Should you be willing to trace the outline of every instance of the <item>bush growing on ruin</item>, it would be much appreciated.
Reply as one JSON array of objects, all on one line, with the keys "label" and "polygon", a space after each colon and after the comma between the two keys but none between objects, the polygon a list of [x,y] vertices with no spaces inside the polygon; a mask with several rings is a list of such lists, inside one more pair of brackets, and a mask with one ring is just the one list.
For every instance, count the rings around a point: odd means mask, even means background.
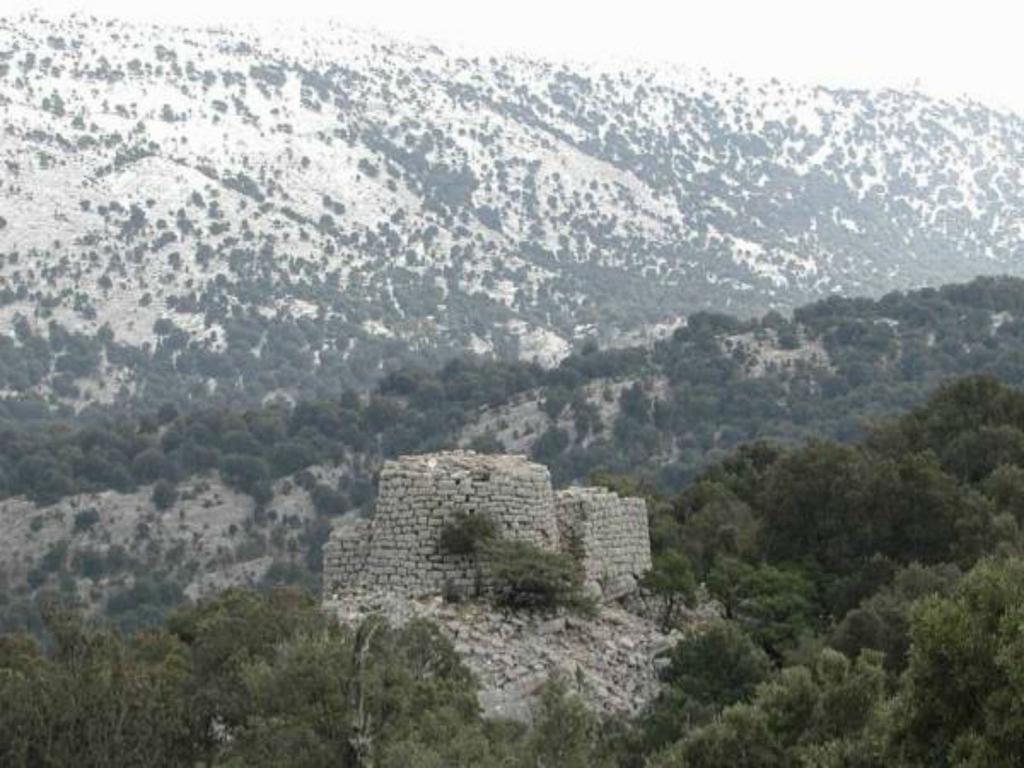
[{"label": "bush growing on ruin", "polygon": [[470,555],[477,554],[486,543],[496,538],[496,531],[493,521],[483,515],[470,514],[463,511],[457,511],[443,526],[440,540],[442,551],[451,555]]},{"label": "bush growing on ruin", "polygon": [[578,565],[569,554],[545,551],[526,541],[495,540],[487,545],[485,549],[495,597],[499,604],[515,608],[553,608],[562,606],[584,608],[586,604],[582,594],[582,575]]}]

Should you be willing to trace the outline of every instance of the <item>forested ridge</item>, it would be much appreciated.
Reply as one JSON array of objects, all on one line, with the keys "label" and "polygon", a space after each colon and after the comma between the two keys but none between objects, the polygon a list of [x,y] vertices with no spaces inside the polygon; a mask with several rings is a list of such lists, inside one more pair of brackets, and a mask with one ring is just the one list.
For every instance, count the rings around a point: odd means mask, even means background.
[{"label": "forested ridge", "polygon": [[[224,406],[186,406],[170,401],[135,412],[109,408],[77,416],[22,398],[0,399],[0,496],[26,494],[44,504],[72,493],[106,489],[125,490],[161,480],[172,484],[199,473],[219,470],[236,486],[265,499],[269,481],[317,463],[352,459],[359,479],[368,480],[382,458],[462,443],[484,450],[505,450],[510,425],[501,423],[502,409],[516,403],[536,403],[545,418],[533,435],[520,435],[534,458],[551,466],[558,483],[582,480],[595,471],[641,473],[663,490],[677,490],[712,459],[751,439],[798,440],[816,436],[847,440],[863,435],[865,423],[915,406],[946,378],[986,371],[1009,383],[1024,381],[1024,280],[981,277],[971,283],[888,295],[878,300],[833,298],[797,309],[791,319],[774,312],[752,321],[711,313],[695,313],[672,337],[654,345],[602,350],[589,346],[554,369],[471,357],[455,358],[437,369],[407,368],[390,374],[368,395],[349,390],[335,397],[237,410]],[[10,351],[19,365],[30,352]]]},{"label": "forested ridge", "polygon": [[[1024,123],[1018,115],[964,99],[942,100],[919,91],[839,89],[662,66],[600,66],[500,55],[478,57],[337,25],[193,28],[78,16],[7,14],[0,21],[0,160],[0,315],[21,329],[9,346],[30,346],[35,364],[0,374],[0,387],[73,407],[164,401],[258,404],[267,395],[307,399],[335,395],[341,385],[363,389],[405,364],[431,365],[457,354],[480,350],[502,359],[556,363],[588,337],[604,344],[647,333],[696,310],[719,308],[742,317],[791,308],[831,294],[866,295],[1021,270],[1022,198],[1019,170]],[[43,342],[53,342],[53,360],[45,361]]]},{"label": "forested ridge", "polygon": [[[135,413],[117,408],[75,416],[18,398],[0,401],[0,498],[23,495],[39,505],[17,570],[7,562],[0,627],[40,626],[37,597],[54,590],[73,600],[85,590],[96,596],[89,601],[125,627],[154,623],[182,599],[186,583],[173,557],[194,571],[189,544],[167,544],[163,552],[147,539],[142,519],[130,541],[105,542],[95,500],[85,494],[105,491],[142,494],[156,511],[188,509],[199,526],[205,512],[195,500],[214,477],[253,499],[256,508],[221,560],[221,568],[256,557],[274,557],[269,581],[314,585],[319,577],[321,547],[332,519],[372,508],[375,472],[386,457],[461,445],[484,451],[522,450],[550,467],[557,485],[601,475],[628,475],[661,494],[677,493],[737,447],[756,441],[790,446],[814,438],[846,442],[864,437],[871,423],[915,406],[949,378],[982,371],[1011,384],[1024,379],[1024,282],[1010,278],[982,278],[968,284],[889,295],[879,300],[834,298],[798,309],[791,319],[774,313],[753,321],[699,312],[671,337],[651,347],[582,350],[554,368],[473,358],[458,358],[436,369],[407,368],[386,376],[371,394],[347,391],[333,398],[251,408],[187,407],[169,401]],[[32,538],[49,505],[66,498],[78,499],[62,536],[33,546]],[[313,508],[304,521],[282,512],[273,491],[282,484],[308,492]],[[328,480],[313,471],[324,466],[338,468]]]},{"label": "forested ridge", "polygon": [[[527,364],[458,359],[435,371],[412,369],[388,375],[373,393],[245,410],[188,410],[169,402],[145,413],[71,419],[39,409],[30,420],[9,400],[0,451],[5,495],[28,494],[43,509],[63,496],[84,491],[150,489],[159,508],[213,472],[255,500],[254,532],[274,517],[276,482],[286,477],[308,489],[319,517],[298,551],[276,565],[259,592],[232,591],[194,605],[171,576],[114,548],[96,548],[96,520],[83,510],[73,523],[91,536],[88,550],[60,546],[40,554],[26,584],[6,580],[2,596],[0,664],[0,739],[5,764],[97,765],[207,764],[458,765],[760,766],[1015,765],[1019,753],[1018,617],[1024,609],[1024,394],[1019,392],[1024,285],[1012,279],[981,279],[967,285],[888,296],[878,301],[835,299],[751,322],[701,313],[656,347],[582,351],[551,371]],[[562,482],[581,476],[649,499],[655,568],[647,587],[680,602],[713,601],[723,618],[693,630],[668,654],[663,694],[639,716],[604,723],[576,698],[571,680],[551,683],[532,727],[482,720],[475,704],[475,683],[443,638],[424,625],[405,630],[336,627],[314,607],[320,547],[331,518],[372,504],[374,471],[384,457],[466,443],[487,451],[505,447],[489,425],[515,403],[531,405],[547,421],[530,448]],[[75,583],[116,574],[123,588],[101,599],[102,612],[82,616]],[[311,470],[338,462],[348,468],[335,485],[322,483]]]},{"label": "forested ridge", "polygon": [[[650,495],[656,573],[692,574],[661,585],[660,590],[692,593],[693,579],[722,607],[722,618],[691,632],[671,651],[662,696],[637,718],[601,722],[577,701],[570,681],[551,682],[531,727],[481,720],[473,697],[475,684],[445,640],[424,624],[395,630],[371,623],[352,629],[338,628],[294,592],[276,590],[264,595],[235,591],[175,612],[165,625],[127,636],[78,622],[56,599],[46,604],[43,642],[16,633],[0,636],[0,737],[5,765],[97,765],[192,764],[303,765],[846,766],[1016,765],[1021,752],[1020,621],[1024,607],[1024,394],[985,375],[945,384],[926,404],[873,428],[868,436],[849,445],[823,439],[790,447],[750,443],[711,466],[679,494]],[[636,493],[635,479],[607,476],[605,483]]]}]

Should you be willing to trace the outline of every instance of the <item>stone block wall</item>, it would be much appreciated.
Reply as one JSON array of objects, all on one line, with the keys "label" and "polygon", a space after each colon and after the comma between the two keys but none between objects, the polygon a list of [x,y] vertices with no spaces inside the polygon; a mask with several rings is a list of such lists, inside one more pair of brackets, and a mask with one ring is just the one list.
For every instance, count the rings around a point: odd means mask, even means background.
[{"label": "stone block wall", "polygon": [[[450,555],[441,551],[440,540],[443,525],[459,512],[488,517],[503,538],[525,540],[550,551],[558,550],[559,540],[554,511],[554,497],[548,470],[519,456],[494,456],[455,451],[407,457],[387,462],[381,472],[376,512],[366,529],[358,533],[341,526],[331,537],[325,558],[325,588],[331,590],[376,587],[411,596],[441,593],[447,583],[466,592],[473,589],[479,570],[471,557]],[[363,536],[365,551],[349,541],[350,537]]]},{"label": "stone block wall", "polygon": [[355,584],[365,571],[372,544],[372,528],[369,520],[346,521],[334,527],[323,549],[323,558],[324,576],[330,575],[333,584]]},{"label": "stone block wall", "polygon": [[502,538],[528,541],[547,551],[566,551],[579,558],[592,588],[599,585],[609,597],[650,566],[646,508],[641,499],[624,499],[601,489],[575,489],[554,494],[548,469],[521,456],[481,455],[467,450],[404,457],[385,463],[381,473],[376,512],[371,519],[337,526],[324,550],[324,586],[326,595],[374,588],[405,596],[437,595],[450,586],[468,594],[477,588],[482,569],[472,557],[444,553],[439,542],[444,524],[458,513],[487,516]]},{"label": "stone block wall", "polygon": [[593,592],[599,589],[605,599],[611,599],[635,591],[637,579],[651,567],[651,558],[646,503],[640,498],[622,498],[604,489],[588,487],[563,490],[556,494],[556,512],[564,548],[571,552],[581,561],[588,586]]}]

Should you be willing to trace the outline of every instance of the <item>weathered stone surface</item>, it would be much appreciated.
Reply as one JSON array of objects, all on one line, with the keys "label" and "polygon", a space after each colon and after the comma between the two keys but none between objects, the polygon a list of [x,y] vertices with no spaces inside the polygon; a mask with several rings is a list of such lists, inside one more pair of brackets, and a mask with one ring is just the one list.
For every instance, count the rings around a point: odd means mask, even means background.
[{"label": "weathered stone surface", "polygon": [[605,599],[617,599],[636,590],[637,578],[651,567],[647,510],[645,502],[637,498],[622,498],[602,488],[573,488],[556,493],[557,518],[565,549],[574,553],[582,562],[587,582],[596,583]]},{"label": "weathered stone surface", "polygon": [[[371,614],[382,615],[395,626],[418,618],[435,622],[480,682],[479,701],[485,716],[528,720],[540,686],[552,676],[559,675],[595,710],[605,714],[634,714],[655,697],[667,663],[663,655],[681,636],[678,632],[662,633],[655,622],[630,612],[616,604],[603,605],[596,616],[585,618],[556,613],[507,613],[479,601],[448,605],[440,597],[412,598],[377,591],[351,592],[326,600],[325,609],[347,623],[356,623]],[[686,618],[689,624],[699,624],[708,618],[696,612]]]},{"label": "weathered stone surface", "polygon": [[569,552],[579,561],[585,575],[587,592],[605,600],[618,599],[635,591],[637,580],[651,565],[647,512],[643,499],[621,498],[605,489],[580,487],[554,493],[547,468],[519,456],[481,455],[468,450],[404,457],[386,463],[381,473],[377,507],[373,519],[337,525],[324,551],[324,582],[326,594],[381,587],[394,594],[421,596],[447,593],[470,594],[478,588],[482,566],[471,557],[450,555],[441,551],[440,538],[445,523],[459,513],[487,516],[502,538],[528,541],[546,550]]}]

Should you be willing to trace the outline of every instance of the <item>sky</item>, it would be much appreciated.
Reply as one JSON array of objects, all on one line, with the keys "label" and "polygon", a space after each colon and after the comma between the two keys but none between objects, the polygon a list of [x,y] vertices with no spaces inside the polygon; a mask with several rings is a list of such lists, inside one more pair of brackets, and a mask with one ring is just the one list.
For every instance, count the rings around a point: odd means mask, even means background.
[{"label": "sky", "polygon": [[329,19],[348,25],[489,53],[514,52],[539,55],[549,59],[669,62],[713,71],[833,86],[917,88],[944,97],[967,95],[996,107],[1024,113],[1021,31],[1024,26],[1024,4],[1012,0],[959,2],[907,0],[816,0],[621,0],[617,2],[562,0],[373,0],[166,0],[0,0],[0,11],[45,7],[49,14],[78,10],[99,15],[188,24],[257,22],[262,25],[283,18],[313,22]]}]

